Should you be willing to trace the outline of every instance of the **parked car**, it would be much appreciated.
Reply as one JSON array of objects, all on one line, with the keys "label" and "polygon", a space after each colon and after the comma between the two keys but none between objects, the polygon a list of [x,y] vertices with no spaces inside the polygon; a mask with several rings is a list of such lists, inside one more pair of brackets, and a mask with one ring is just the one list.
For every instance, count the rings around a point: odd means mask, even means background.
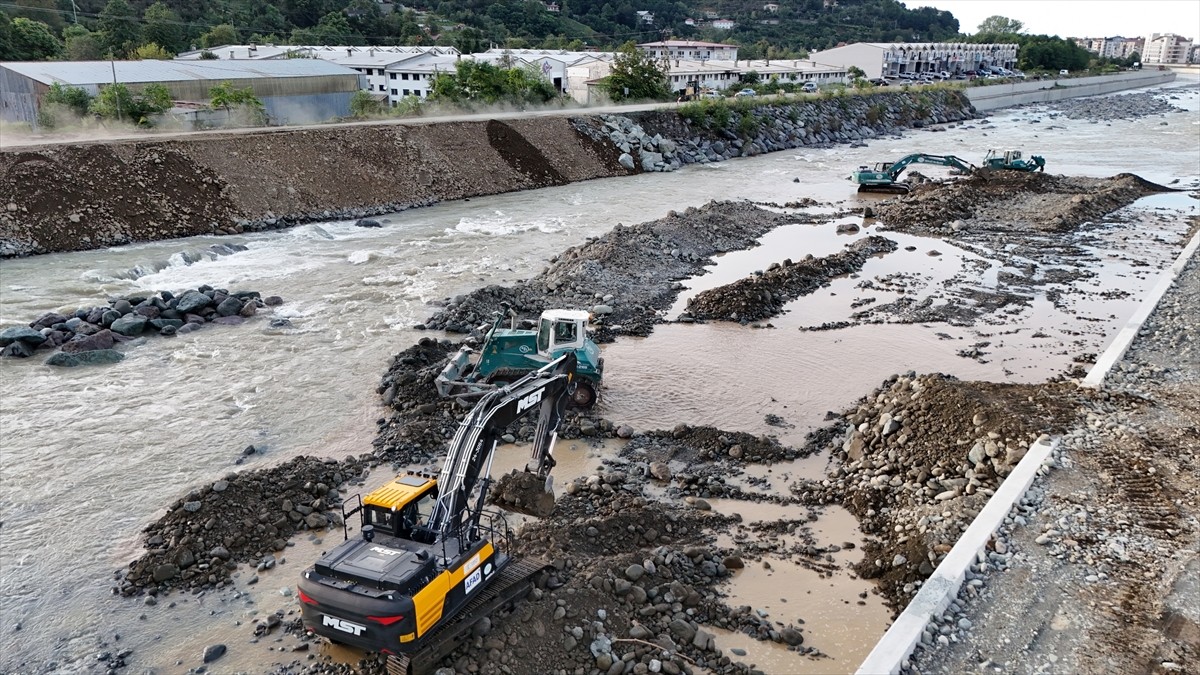
[{"label": "parked car", "polygon": [[716,91],[712,90],[708,90],[700,93],[698,97],[705,99],[718,99],[723,98],[722,94]]},{"label": "parked car", "polygon": [[949,79],[951,76],[949,72],[944,70],[937,72],[937,74],[943,79]]},{"label": "parked car", "polygon": [[898,73],[898,77],[901,79],[910,80],[915,79],[915,75],[911,73],[907,72]]},{"label": "parked car", "polygon": [[756,91],[753,89],[746,88],[748,89],[743,89],[737,92],[735,96],[744,97],[752,97],[757,95]]},{"label": "parked car", "polygon": [[1062,76],[1067,76],[1069,75],[1069,71],[1067,69],[1063,69],[1059,71],[1059,75]]},{"label": "parked car", "polygon": [[1017,79],[1025,80],[1027,76],[1023,72],[1017,71],[1012,71],[1010,76]]},{"label": "parked car", "polygon": [[815,93],[818,89],[818,85],[814,82],[809,81],[804,83],[801,87],[801,91],[807,93]]},{"label": "parked car", "polygon": [[868,81],[873,85],[882,87],[885,86],[889,86],[890,82],[885,78],[873,78]]}]

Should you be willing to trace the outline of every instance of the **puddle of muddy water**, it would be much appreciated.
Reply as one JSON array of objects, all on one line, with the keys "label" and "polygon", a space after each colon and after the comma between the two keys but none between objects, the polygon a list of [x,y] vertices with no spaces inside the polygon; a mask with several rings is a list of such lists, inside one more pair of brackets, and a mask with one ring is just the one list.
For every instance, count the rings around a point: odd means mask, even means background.
[{"label": "puddle of muddy water", "polygon": [[[879,596],[871,593],[875,584],[851,575],[845,568],[861,558],[862,534],[853,515],[841,507],[826,506],[818,519],[807,526],[819,546],[854,544],[852,549],[845,548],[831,555],[837,568],[831,575],[825,575],[796,563],[776,557],[764,556],[762,560],[746,560],[744,569],[735,571],[723,589],[727,594],[726,603],[733,607],[746,605],[771,621],[802,626],[806,647],[814,647],[827,657],[819,658],[802,655],[781,644],[759,641],[738,632],[712,628],[718,646],[728,657],[751,664],[766,673],[797,675],[853,671],[869,652],[874,642],[862,640],[862,635],[882,635],[890,623],[890,613]],[[744,524],[782,520],[805,520],[809,512],[806,506],[715,499],[709,501],[715,511],[728,515],[740,514]],[[723,534],[717,544],[737,548],[733,537]],[[748,656],[738,656],[733,649],[743,650]]]}]

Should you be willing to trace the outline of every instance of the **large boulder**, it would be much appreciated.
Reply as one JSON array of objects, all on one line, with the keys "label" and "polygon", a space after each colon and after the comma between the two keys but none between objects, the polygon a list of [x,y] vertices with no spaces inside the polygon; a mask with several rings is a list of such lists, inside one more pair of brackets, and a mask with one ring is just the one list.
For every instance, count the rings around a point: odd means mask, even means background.
[{"label": "large boulder", "polygon": [[242,308],[243,302],[235,297],[230,296],[226,298],[218,305],[216,310],[218,315],[224,317],[238,315]]},{"label": "large boulder", "polygon": [[112,332],[129,337],[135,337],[141,335],[146,325],[147,321],[146,317],[138,314],[131,313],[123,316],[113,322],[110,328]]},{"label": "large boulder", "polygon": [[203,293],[193,290],[189,290],[180,297],[176,305],[175,309],[179,312],[186,314],[195,312],[208,306],[212,303],[212,299]]},{"label": "large boulder", "polygon": [[6,347],[14,342],[20,341],[29,345],[34,346],[44,343],[47,338],[38,331],[28,327],[21,326],[7,328],[0,332],[0,347]]},{"label": "large boulder", "polygon": [[90,351],[111,349],[114,343],[114,337],[112,332],[106,328],[91,335],[83,336],[78,336],[62,345],[62,351],[69,353],[78,353]]},{"label": "large boulder", "polygon": [[68,317],[67,317],[55,312],[50,312],[38,318],[31,326],[33,329],[47,328],[59,323],[64,323]]},{"label": "large boulder", "polygon": [[124,353],[109,349],[87,351],[76,353],[59,352],[52,355],[45,361],[45,365],[64,367],[74,367],[88,365],[109,364],[118,362],[124,359]]}]

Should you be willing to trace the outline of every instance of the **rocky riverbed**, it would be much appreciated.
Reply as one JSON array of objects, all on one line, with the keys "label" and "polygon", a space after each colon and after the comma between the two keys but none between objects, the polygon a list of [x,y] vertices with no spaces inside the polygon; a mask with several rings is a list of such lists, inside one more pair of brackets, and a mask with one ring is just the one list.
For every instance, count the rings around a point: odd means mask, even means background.
[{"label": "rocky riverbed", "polygon": [[1120,120],[1129,120],[1156,115],[1162,116],[1186,111],[1171,103],[1172,99],[1178,99],[1177,94],[1160,92],[1137,92],[1106,96],[1100,101],[1095,98],[1081,98],[1065,99],[1051,103],[1029,104],[1029,107],[1041,109],[1048,108],[1053,112],[1048,116],[1052,119],[1060,115],[1070,119],[1082,119],[1094,122]]},{"label": "rocky riverbed", "polygon": [[[518,551],[543,557],[553,566],[526,603],[511,615],[479,622],[473,641],[443,662],[444,668],[484,673],[517,672],[536,661],[540,672],[753,672],[753,657],[717,649],[713,631],[722,628],[780,645],[809,659],[823,659],[824,646],[806,633],[803,607],[776,618],[726,602],[727,584],[743,566],[789,559],[823,575],[846,572],[831,557],[858,545],[819,543],[810,528],[832,504],[850,509],[869,538],[852,574],[878,580],[878,591],[896,611],[904,605],[1034,440],[1072,427],[1093,400],[1068,382],[1014,385],[959,381],[941,374],[898,374],[794,448],[767,437],[700,426],[647,431],[597,415],[569,414],[560,437],[600,449],[600,442],[619,444],[600,456],[600,468],[566,484],[554,514],[521,529],[514,544]],[[273,468],[231,475],[183,496],[147,532],[146,553],[115,579],[114,591],[157,607],[180,590],[220,598],[237,596],[239,583],[255,583],[255,572],[270,569],[298,533],[320,541],[338,523],[343,496],[374,472],[436,465],[465,409],[436,395],[432,381],[458,343],[429,336],[397,354],[377,387],[387,412],[379,418],[374,452],[346,460],[297,459]],[[626,226],[561,254],[539,276],[507,286],[492,286],[449,300],[425,325],[470,335],[504,301],[526,320],[548,307],[586,308],[597,316],[599,338],[651,333],[689,276],[700,274],[714,254],[749,247],[767,231],[811,217],[766,211],[748,204],[718,203],[641,225]],[[271,649],[260,659],[281,673],[381,672],[381,663],[369,658],[353,666],[316,657],[310,638],[298,630],[294,601],[283,597],[244,628],[257,644],[236,649]],[[795,515],[751,524],[711,508],[713,499],[782,505]],[[824,451],[830,459],[827,475],[819,480],[781,474],[765,482],[761,471]],[[781,293],[804,289],[845,271],[831,267],[795,286],[781,278]],[[529,439],[530,424],[509,428],[506,444]],[[896,248],[884,238],[872,237],[859,247]],[[744,295],[726,289],[715,301],[740,302]]]}]

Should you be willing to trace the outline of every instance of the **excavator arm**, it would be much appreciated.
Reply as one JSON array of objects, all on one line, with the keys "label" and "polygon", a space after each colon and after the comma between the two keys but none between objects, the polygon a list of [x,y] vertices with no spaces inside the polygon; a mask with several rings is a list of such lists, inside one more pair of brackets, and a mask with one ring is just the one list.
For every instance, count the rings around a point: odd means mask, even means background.
[{"label": "excavator arm", "polygon": [[[538,410],[538,420],[531,461],[525,471],[545,481],[554,463],[552,453],[575,374],[576,358],[572,352],[567,354],[505,387],[488,392],[474,407],[460,425],[447,451],[447,456],[438,481],[439,495],[427,528],[431,534],[450,536],[476,521],[487,495],[492,459],[501,434],[512,423]],[[478,486],[479,490],[474,507],[469,503]]]},{"label": "excavator arm", "polygon": [[952,167],[963,173],[970,173],[975,167],[962,159],[952,155],[936,155],[919,153],[906,156],[894,163],[888,168],[888,172],[894,182],[899,180],[900,176],[906,168],[912,164],[926,164]]}]

